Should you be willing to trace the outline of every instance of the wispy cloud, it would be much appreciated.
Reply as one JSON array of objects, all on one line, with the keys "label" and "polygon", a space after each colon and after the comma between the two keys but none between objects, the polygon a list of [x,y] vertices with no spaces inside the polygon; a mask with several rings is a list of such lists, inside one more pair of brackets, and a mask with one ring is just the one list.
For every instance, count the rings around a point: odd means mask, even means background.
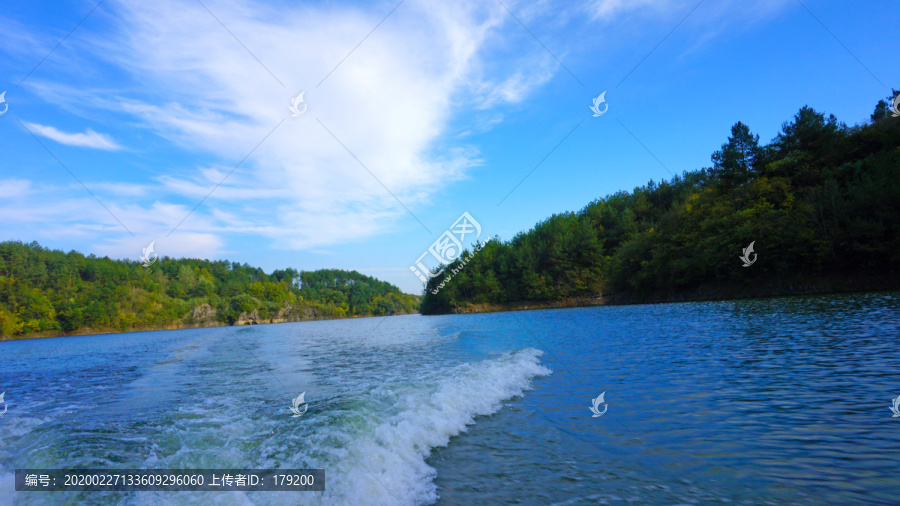
[{"label": "wispy cloud", "polygon": [[0,180],[0,197],[4,198],[21,197],[27,196],[32,190],[30,181],[22,179],[11,178],[9,179]]},{"label": "wispy cloud", "polygon": [[[149,131],[175,146],[169,159],[150,168],[154,180],[127,183],[86,182],[122,221],[142,237],[163,238],[212,189],[217,188],[171,237],[191,233],[200,255],[221,249],[226,233],[258,237],[275,247],[312,250],[355,241],[415,223],[384,186],[417,215],[452,183],[463,179],[480,162],[478,149],[465,143],[467,134],[492,128],[503,119],[504,106],[523,103],[563,70],[542,44],[567,61],[568,51],[585,51],[559,40],[568,32],[552,24],[556,14],[583,23],[582,29],[596,31],[593,24],[646,15],[675,19],[698,0],[598,0],[566,14],[557,2],[506,3],[542,39],[539,45],[496,1],[464,0],[447,4],[407,0],[357,47],[396,3],[294,5],[280,4],[277,9],[249,0],[175,0],[153,5],[137,0],[108,0],[104,8],[113,12],[102,24],[79,28],[79,68],[45,67],[24,85],[46,101],[85,118],[98,111],[136,126],[137,138]],[[109,150],[122,149],[110,136],[92,131],[69,133],[34,123],[27,125],[34,133],[64,144]],[[68,223],[70,208],[0,207],[0,212],[26,220],[47,219],[52,208],[61,213],[58,223]],[[109,241],[103,208],[89,202],[101,212],[83,211],[78,219],[98,219],[98,242],[125,249],[133,245]],[[309,109],[301,118],[291,118],[288,109],[291,98],[303,90]],[[706,4],[693,18],[726,16]],[[752,5],[779,6],[787,0],[751,0]],[[280,125],[258,148],[254,148],[276,125]],[[453,128],[461,117],[468,128]],[[16,191],[33,191],[17,182]],[[79,82],[87,73],[92,81]]]},{"label": "wispy cloud", "polygon": [[65,145],[91,148],[105,150],[119,150],[123,148],[113,140],[110,136],[98,133],[89,128],[83,133],[67,133],[59,130],[54,127],[42,125],[34,123],[23,123],[33,134],[45,137]]},{"label": "wispy cloud", "polygon": [[[36,79],[32,88],[49,100],[63,94],[71,101],[127,114],[131,120],[184,148],[208,158],[203,165],[158,176],[162,192],[155,198],[170,202],[175,195],[189,208],[222,182],[179,230],[198,233],[229,230],[266,237],[275,248],[308,249],[357,240],[395,228],[400,220],[411,219],[392,194],[414,212],[431,203],[431,197],[479,163],[477,151],[445,138],[453,116],[489,103],[516,103],[554,74],[539,46],[518,65],[508,65],[501,73],[485,63],[491,58],[487,40],[511,21],[497,5],[474,0],[446,6],[407,1],[347,58],[347,53],[384,17],[384,10],[365,7],[326,8],[305,6],[283,7],[277,11],[251,1],[204,2],[239,40],[239,44],[197,1],[182,0],[151,7],[139,1],[114,0],[115,24],[110,33],[84,35],[97,58],[124,73],[130,80],[114,95],[105,90],[69,90],[67,84]],[[290,99],[304,89],[308,112],[300,118],[289,117]],[[273,128],[283,122],[225,181],[221,181]],[[277,77],[277,81],[254,60],[243,44]],[[74,141],[63,133],[43,131],[42,135]],[[338,63],[342,62],[320,86],[316,86]],[[484,83],[496,83],[487,94]]]},{"label": "wispy cloud", "polygon": [[[791,0],[718,0],[714,2],[705,2],[691,18],[696,20],[699,25],[705,27],[704,34],[711,28],[709,24],[727,25],[724,29],[733,30],[735,25],[745,25],[771,16],[789,5],[796,4]],[[586,7],[596,20],[607,22],[618,22],[629,16],[650,18],[654,17],[677,20],[697,6],[700,0],[593,0]]]},{"label": "wispy cloud", "polygon": [[590,8],[594,13],[597,18],[607,19],[611,19],[623,12],[635,10],[643,10],[648,9],[654,11],[667,10],[671,8],[672,4],[677,2],[670,0],[596,0],[590,4]]}]

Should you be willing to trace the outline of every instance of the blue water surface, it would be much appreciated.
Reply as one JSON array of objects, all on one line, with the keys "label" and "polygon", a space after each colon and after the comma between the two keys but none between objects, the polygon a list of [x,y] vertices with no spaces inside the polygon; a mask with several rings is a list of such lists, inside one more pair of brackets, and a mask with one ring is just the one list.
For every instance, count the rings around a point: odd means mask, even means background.
[{"label": "blue water surface", "polygon": [[[0,502],[11,504],[554,504],[767,504],[891,504],[900,493],[900,417],[892,417],[891,401],[900,394],[900,292],[885,292],[719,302],[599,307],[467,315],[408,316],[26,340],[0,343],[0,384],[8,410],[0,418]],[[16,468],[325,468],[326,492],[14,492],[12,474]],[[309,410],[301,417],[292,417],[291,400],[304,391]],[[590,412],[591,400],[604,393],[606,412],[597,418]]]}]

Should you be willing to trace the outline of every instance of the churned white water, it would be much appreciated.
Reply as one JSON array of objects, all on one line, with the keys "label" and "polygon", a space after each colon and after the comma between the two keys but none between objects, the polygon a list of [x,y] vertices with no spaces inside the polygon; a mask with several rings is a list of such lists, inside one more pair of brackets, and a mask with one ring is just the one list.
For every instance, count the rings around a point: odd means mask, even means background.
[{"label": "churned white water", "polygon": [[[11,388],[7,399],[16,402],[11,416],[1,421],[0,436],[7,445],[40,448],[30,454],[4,452],[1,499],[9,499],[14,467],[173,468],[315,468],[326,469],[325,493],[270,492],[240,493],[201,492],[77,493],[18,494],[15,502],[25,504],[71,503],[190,504],[199,502],[219,504],[429,504],[438,500],[435,469],[426,462],[433,448],[445,446],[481,416],[495,414],[508,401],[526,394],[534,378],[552,373],[540,363],[541,351],[532,348],[463,356],[440,352],[459,338],[459,333],[404,328],[410,318],[285,325],[232,329],[208,329],[70,338],[57,361],[40,359],[44,374],[18,379],[33,389]],[[304,391],[309,410],[301,417],[291,417],[290,400]],[[31,341],[23,350],[22,366],[41,352],[41,341]],[[42,396],[61,400],[55,404],[40,401]]]},{"label": "churned white water", "polygon": [[[523,395],[530,387],[532,377],[550,374],[550,370],[540,365],[538,358],[542,353],[532,348],[493,359],[452,367],[420,382],[379,389],[378,394],[384,402],[371,404],[368,418],[374,421],[357,428],[353,437],[353,447],[344,452],[336,451],[346,465],[346,473],[339,473],[325,495],[335,503],[351,503],[364,498],[367,504],[426,504],[436,501],[438,496],[434,481],[437,472],[424,461],[434,447],[447,445],[451,437],[461,434],[479,416],[492,414],[501,409],[504,401]],[[383,407],[386,412],[376,412]],[[347,430],[341,426],[337,431]]]},{"label": "churned white water", "polygon": [[[410,316],[0,342],[0,388],[9,411],[0,416],[0,504],[35,505],[470,505],[539,504],[895,504],[900,486],[896,457],[900,452],[900,419],[890,409],[900,390],[896,337],[900,335],[900,299],[895,292],[739,301],[609,307],[430,317]],[[325,492],[13,492],[13,471],[26,468],[324,469]],[[303,392],[307,411],[295,418],[289,407]],[[605,407],[599,418],[588,408],[603,393]]]}]

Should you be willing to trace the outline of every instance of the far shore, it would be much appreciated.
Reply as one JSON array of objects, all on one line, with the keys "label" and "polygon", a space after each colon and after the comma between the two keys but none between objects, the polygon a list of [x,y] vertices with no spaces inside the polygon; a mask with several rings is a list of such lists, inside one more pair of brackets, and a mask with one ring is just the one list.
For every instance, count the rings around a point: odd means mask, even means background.
[{"label": "far shore", "polygon": [[72,332],[52,331],[35,333],[13,337],[0,337],[0,343],[30,339],[113,334],[125,334],[143,332],[170,331],[175,330],[225,327],[239,327],[251,325],[264,325],[316,321],[382,317],[389,316],[416,315],[420,313],[399,313],[388,315],[359,315],[335,317],[319,317],[295,320],[261,321],[242,320],[231,324],[216,321],[193,324],[175,323],[168,325],[133,328],[124,330],[112,329],[99,329],[83,328]]},{"label": "far shore", "polygon": [[527,300],[505,303],[464,303],[455,307],[450,311],[428,314],[461,314],[484,313],[615,305],[629,305],[737,300],[790,296],[887,291],[900,290],[900,274],[891,272],[879,276],[865,275],[833,275],[812,280],[806,279],[798,279],[773,283],[759,283],[755,285],[742,287],[724,287],[713,285],[702,286],[695,291],[687,291],[674,294],[653,294],[641,297],[630,294],[603,294],[581,297],[570,297],[554,301],[543,301]]},{"label": "far shore", "polygon": [[[696,291],[673,294],[654,294],[642,297],[626,294],[605,294],[582,297],[571,297],[553,301],[534,301],[525,300],[501,304],[493,303],[463,303],[450,311],[430,314],[469,314],[616,305],[628,305],[756,299],[785,296],[816,295],[900,290],[900,274],[891,272],[879,276],[865,275],[851,275],[829,276],[813,280],[797,279],[792,282],[762,283],[745,287],[722,287],[711,285],[700,287]],[[152,326],[122,330],[82,328],[70,333],[58,331],[34,333],[13,338],[1,338],[0,342],[42,338],[158,331],[271,324],[405,315],[419,313],[400,313],[391,315],[375,315],[333,316],[318,315],[308,318],[285,320],[276,318],[264,319],[240,319],[232,325],[218,321],[207,321],[199,323],[189,323],[177,322],[170,325]]]}]

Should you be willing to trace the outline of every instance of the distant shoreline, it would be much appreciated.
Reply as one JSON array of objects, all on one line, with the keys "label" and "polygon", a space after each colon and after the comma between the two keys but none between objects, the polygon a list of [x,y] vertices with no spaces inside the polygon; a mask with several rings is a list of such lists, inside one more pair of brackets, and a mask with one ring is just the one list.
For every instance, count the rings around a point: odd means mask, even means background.
[{"label": "distant shoreline", "polygon": [[843,275],[819,278],[813,281],[801,279],[774,284],[758,284],[746,287],[718,287],[714,285],[700,287],[695,291],[686,291],[673,294],[653,294],[641,297],[629,294],[600,294],[593,296],[571,297],[553,301],[542,301],[526,300],[504,303],[473,303],[467,302],[453,307],[451,311],[427,313],[429,315],[486,313],[615,305],[630,305],[758,299],[773,297],[801,295],[819,295],[900,290],[900,276],[896,273],[887,273],[878,276],[870,275],[847,276]]},{"label": "distant shoreline", "polygon": [[152,326],[139,328],[133,328],[125,330],[107,329],[98,330],[86,328],[67,333],[62,331],[42,332],[13,337],[0,337],[0,343],[30,339],[53,338],[96,335],[119,334],[126,334],[144,332],[169,331],[177,330],[228,327],[239,327],[255,325],[268,325],[314,321],[335,320],[382,317],[389,316],[416,315],[420,313],[398,313],[388,315],[377,315],[331,316],[316,317],[307,319],[268,321],[258,321],[244,320],[230,324],[216,321],[197,324],[186,324],[182,323],[169,325]]},{"label": "distant shoreline", "polygon": [[388,315],[331,316],[317,315],[310,318],[284,320],[279,318],[261,319],[241,319],[232,324],[216,321],[197,323],[179,323],[122,330],[112,329],[82,329],[67,333],[59,331],[36,333],[11,338],[2,338],[0,342],[44,338],[97,335],[223,327],[235,327],[311,321],[335,320],[419,314],[430,316],[453,314],[471,314],[585,307],[674,303],[758,299],[773,297],[801,295],[819,295],[900,290],[900,276],[896,273],[886,273],[882,275],[830,276],[811,281],[802,279],[774,284],[759,284],[747,287],[717,287],[713,285],[701,287],[696,291],[673,294],[658,294],[642,297],[626,294],[609,294],[593,296],[571,297],[555,301],[533,301],[525,300],[500,304],[494,303],[464,303],[454,307],[452,311],[429,313],[399,313]]}]

